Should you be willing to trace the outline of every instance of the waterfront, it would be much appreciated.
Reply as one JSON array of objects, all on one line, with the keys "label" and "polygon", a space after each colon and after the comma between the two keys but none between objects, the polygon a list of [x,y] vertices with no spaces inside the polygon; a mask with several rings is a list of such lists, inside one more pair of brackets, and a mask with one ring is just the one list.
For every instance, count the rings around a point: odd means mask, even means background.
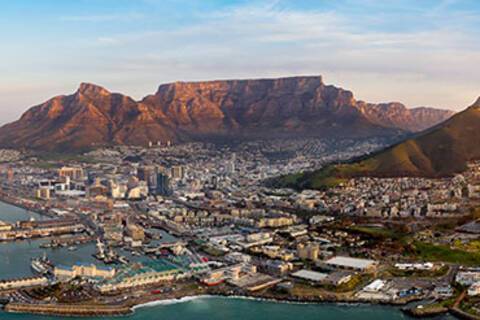
[{"label": "waterfront", "polygon": [[0,221],[11,223],[22,220],[29,220],[32,218],[36,220],[43,220],[47,218],[34,212],[23,209],[0,201]]},{"label": "waterfront", "polygon": [[[57,264],[66,265],[72,265],[76,263],[92,263],[101,264],[92,256],[96,251],[94,242],[76,246],[78,250],[72,251],[65,247],[55,248],[40,248],[40,244],[49,242],[49,239],[37,239],[35,240],[26,240],[0,243],[0,255],[3,257],[0,260],[0,272],[2,279],[8,279],[28,276],[32,275],[30,264],[31,257],[38,257],[46,253],[49,259]],[[11,223],[22,220],[28,220],[32,218],[36,220],[42,220],[47,218],[36,213],[1,202],[0,203],[0,220]],[[163,239],[157,242],[164,242],[175,241],[174,237],[163,231],[159,231]],[[134,257],[128,252],[120,251],[130,260],[139,260],[140,258]]]},{"label": "waterfront", "polygon": [[[156,319],[161,312],[163,319],[208,319],[240,319],[244,320],[264,318],[266,314],[276,319],[294,319],[300,317],[305,320],[322,318],[329,319],[370,319],[375,316],[378,320],[385,319],[411,319],[397,308],[384,306],[370,305],[320,304],[302,304],[280,303],[234,298],[210,297],[203,297],[177,301],[164,301],[141,307],[136,309],[134,314],[124,318],[130,320],[145,320]],[[78,262],[96,262],[92,255],[96,251],[93,243],[78,246],[78,250],[71,252],[67,248],[47,249],[38,248],[47,239],[40,240],[0,243],[0,253],[3,257],[0,261],[0,274],[5,278],[25,277],[32,274],[30,267],[30,258],[38,256],[46,252],[50,259],[56,263],[69,265]],[[11,222],[32,218],[43,219],[43,217],[35,213],[0,202],[0,220]],[[0,312],[1,320],[37,320],[58,319],[58,317],[53,317],[24,314],[17,314]],[[172,241],[172,236],[162,232],[166,241]],[[436,319],[454,319],[450,316],[443,316]]]},{"label": "waterfront", "polygon": [[[219,320],[223,319],[236,320],[254,320],[267,318],[279,320],[300,319],[304,320],[325,319],[333,319],[340,320],[344,319],[369,320],[373,318],[377,320],[384,320],[411,319],[396,308],[376,305],[314,304],[291,304],[249,300],[245,299],[206,297],[186,301],[179,303],[166,303],[138,308],[133,315],[121,318],[132,320],[142,320],[159,319],[161,313],[161,319],[168,320],[178,319],[187,320],[193,319],[198,320]],[[5,320],[55,320],[59,317],[38,316],[19,314],[8,314],[0,313],[0,319]],[[450,316],[441,316],[433,319],[455,319]],[[105,317],[104,319],[120,319],[117,317]],[[93,318],[78,318],[88,320]]]},{"label": "waterfront", "polygon": [[[30,258],[40,256],[45,252],[51,260],[55,262],[69,265],[78,262],[93,262],[96,260],[91,256],[95,251],[95,244],[88,244],[79,246],[77,251],[70,251],[66,248],[50,249],[43,249],[39,247],[41,243],[49,242],[46,238],[37,240],[31,240],[8,242],[0,243],[0,254],[2,258],[0,261],[0,274],[6,279],[29,276],[33,274],[30,268]],[[12,223],[22,220],[28,220],[32,218],[36,220],[41,220],[46,218],[36,213],[1,202],[0,203],[0,220]]]}]

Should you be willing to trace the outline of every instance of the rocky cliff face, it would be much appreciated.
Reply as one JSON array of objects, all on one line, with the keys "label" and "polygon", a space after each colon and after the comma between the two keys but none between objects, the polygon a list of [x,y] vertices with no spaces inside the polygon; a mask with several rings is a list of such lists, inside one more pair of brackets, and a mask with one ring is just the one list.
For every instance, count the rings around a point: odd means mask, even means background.
[{"label": "rocky cliff face", "polygon": [[156,93],[138,102],[123,94],[112,93],[101,87],[90,84],[82,84],[74,94],[56,97],[27,111],[19,120],[0,128],[0,146],[21,147],[46,150],[70,151],[115,144],[128,144],[145,145],[150,141],[178,141],[246,139],[299,136],[346,137],[392,136],[436,124],[437,120],[446,116],[445,112],[430,109],[417,118],[415,112],[392,104],[374,105],[356,101],[350,91],[324,84],[321,77],[292,77],[292,78],[195,82],[179,82],[161,85]]},{"label": "rocky cliff face", "polygon": [[81,84],[78,90],[72,95],[55,97],[48,101],[29,110],[17,121],[0,128],[0,144],[15,147],[62,151],[69,151],[110,144],[140,144],[150,141],[173,138],[173,134],[167,130],[155,116],[150,108],[124,95],[112,93],[101,87],[90,84]]}]

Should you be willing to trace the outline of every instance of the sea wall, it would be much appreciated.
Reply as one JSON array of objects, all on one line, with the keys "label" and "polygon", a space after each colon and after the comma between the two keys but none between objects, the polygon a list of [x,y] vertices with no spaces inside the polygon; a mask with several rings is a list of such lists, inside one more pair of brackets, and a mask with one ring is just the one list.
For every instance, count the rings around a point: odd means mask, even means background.
[{"label": "sea wall", "polygon": [[10,303],[5,306],[5,312],[24,313],[45,315],[68,316],[110,316],[127,315],[133,312],[129,306],[121,305],[115,305],[109,306],[105,305],[77,304],[66,305],[58,304],[32,304]]}]

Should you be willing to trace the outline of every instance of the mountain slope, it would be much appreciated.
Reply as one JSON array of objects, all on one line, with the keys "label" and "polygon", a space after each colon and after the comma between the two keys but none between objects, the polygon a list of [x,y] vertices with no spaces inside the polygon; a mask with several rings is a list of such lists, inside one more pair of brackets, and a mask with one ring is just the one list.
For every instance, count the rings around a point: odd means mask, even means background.
[{"label": "mountain slope", "polygon": [[[149,109],[129,98],[120,94],[113,94],[100,87],[89,84],[81,84],[78,90],[72,95],[56,97],[27,111],[18,121],[6,125],[0,128],[0,144],[6,146],[50,150],[73,150],[110,143],[143,143],[146,136],[151,139],[174,135],[151,118]],[[143,133],[148,130],[148,134]]]},{"label": "mountain slope", "polygon": [[368,104],[359,100],[357,106],[359,109],[371,122],[390,127],[397,127],[407,131],[418,132],[425,130],[446,120],[452,116],[454,112],[449,110],[445,110],[423,107],[408,109],[402,104],[397,102],[376,104]]},{"label": "mountain slope", "polygon": [[365,159],[346,164],[338,164],[319,171],[283,178],[278,183],[283,186],[287,185],[298,188],[322,188],[334,184],[341,179],[362,176],[387,177],[415,176],[426,177],[439,177],[450,176],[465,170],[469,161],[480,160],[480,144],[477,136],[480,131],[480,97],[475,103],[464,111],[457,114],[445,122],[415,137],[386,149]]},{"label": "mountain slope", "polygon": [[[0,128],[0,146],[7,147],[62,151],[77,151],[94,147],[116,144],[146,145],[150,141],[170,141],[222,140],[312,136],[321,137],[348,137],[359,138],[375,136],[393,137],[418,129],[419,124],[409,124],[417,120],[409,109],[374,105],[357,102],[350,91],[324,84],[321,77],[290,77],[292,78],[195,82],[179,82],[161,85],[156,93],[138,101],[117,93],[111,93],[102,87],[83,83],[74,94],[56,97],[27,111],[19,120]],[[431,113],[437,115],[420,120],[422,128],[432,125],[447,117],[448,113],[431,109]]]}]

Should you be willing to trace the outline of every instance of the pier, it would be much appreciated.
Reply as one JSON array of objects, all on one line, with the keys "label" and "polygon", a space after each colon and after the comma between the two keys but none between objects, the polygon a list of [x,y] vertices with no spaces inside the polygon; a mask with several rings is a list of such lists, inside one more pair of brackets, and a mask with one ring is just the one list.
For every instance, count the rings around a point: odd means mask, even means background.
[{"label": "pier", "polygon": [[0,231],[0,241],[9,241],[37,238],[48,237],[54,235],[74,234],[84,232],[86,229],[84,225],[75,220],[59,220],[37,221],[22,221],[18,222],[14,225],[9,225],[9,227]]},{"label": "pier", "polygon": [[49,243],[41,245],[41,247],[46,247],[46,248],[50,247],[54,248],[59,247],[63,247],[75,245],[83,244],[94,241],[95,237],[83,235],[79,235],[81,236],[74,236],[63,238],[58,238],[52,239]]}]

